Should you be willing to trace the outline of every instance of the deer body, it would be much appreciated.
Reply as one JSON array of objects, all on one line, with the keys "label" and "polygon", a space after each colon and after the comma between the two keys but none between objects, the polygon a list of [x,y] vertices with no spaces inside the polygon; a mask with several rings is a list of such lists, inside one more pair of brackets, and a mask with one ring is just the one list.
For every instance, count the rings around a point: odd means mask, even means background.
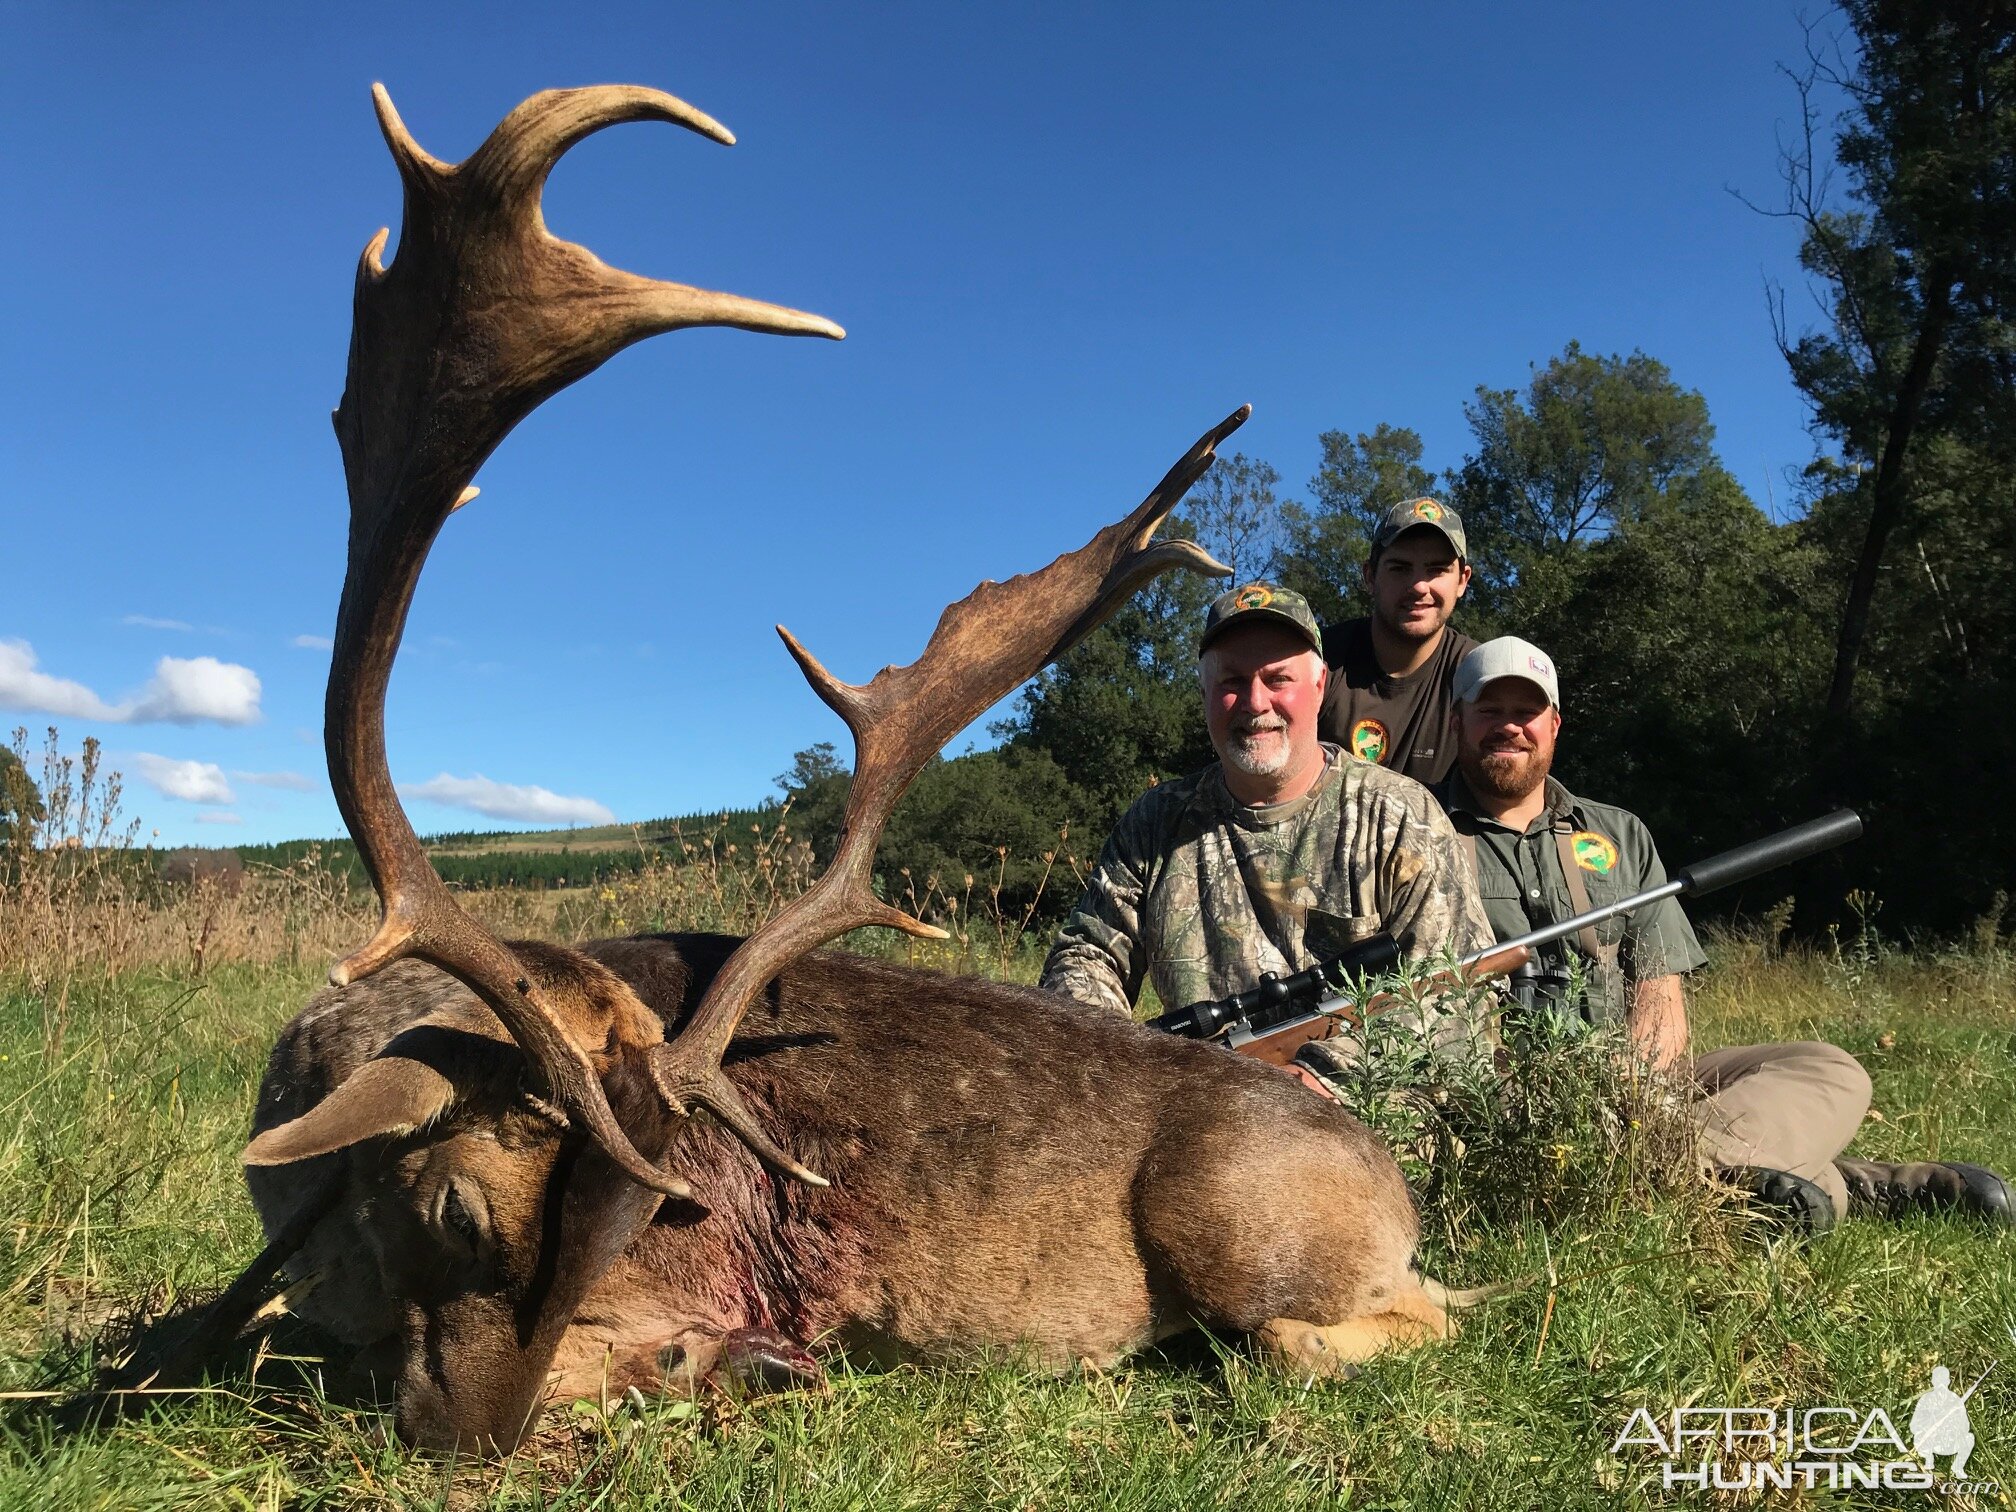
[{"label": "deer body", "polygon": [[[532,1398],[678,1386],[705,1376],[731,1334],[757,1329],[890,1361],[1016,1348],[1051,1366],[1111,1362],[1192,1324],[1256,1333],[1283,1319],[1330,1326],[1417,1306],[1414,1214],[1397,1169],[1369,1130],[1273,1069],[1214,1047],[1163,1035],[1050,994],[820,952],[796,962],[742,1022],[725,1066],[738,1091],[790,1154],[828,1175],[824,1189],[774,1177],[724,1128],[692,1122],[672,1142],[663,1167],[706,1197],[665,1200],[576,1307]],[[440,1047],[458,1103],[425,1131],[358,1141],[318,1159],[344,1163],[341,1198],[305,1245],[295,1271],[318,1278],[298,1309],[360,1351],[393,1343],[406,1271],[466,1265],[453,1232],[427,1219],[443,1181],[464,1182],[463,1209],[492,1215],[542,1210],[552,1167],[526,1158],[526,1147],[569,1142],[549,1117],[512,1104],[517,1062],[490,1013],[463,987],[428,969],[405,964],[364,983],[321,993],[280,1037],[260,1098],[257,1132],[298,1118],[401,1036],[429,1030],[469,1040]],[[719,936],[663,936],[599,942],[586,948],[675,1032],[736,942]],[[282,1229],[308,1173],[294,1165],[251,1168],[253,1191],[270,1234]],[[492,1216],[491,1245],[563,1242],[536,1224],[516,1229]],[[401,1426],[424,1441],[433,1435],[401,1405]]]},{"label": "deer body", "polygon": [[584,136],[623,121],[662,121],[729,144],[726,128],[674,96],[625,85],[535,94],[459,165],[426,154],[379,88],[373,99],[403,187],[403,227],[390,265],[382,229],[359,260],[346,388],[334,419],[350,497],[349,563],[334,634],[323,727],[332,792],[382,906],[381,923],[275,1046],[244,1160],[270,1243],[212,1308],[193,1338],[229,1338],[284,1266],[296,1277],[289,1304],[330,1328],[398,1390],[398,1429],[409,1442],[479,1451],[515,1445],[548,1391],[701,1379],[721,1360],[813,1369],[798,1345],[817,1340],[901,1357],[1009,1345],[1056,1363],[1111,1360],[1191,1321],[1249,1331],[1299,1366],[1320,1369],[1448,1330],[1445,1311],[1409,1269],[1416,1223],[1397,1167],[1364,1129],[1307,1090],[1214,1047],[1167,1038],[1045,995],[810,952],[864,925],[942,934],[877,897],[872,874],[878,836],[905,787],[952,735],[1037,673],[1164,570],[1228,574],[1193,542],[1153,537],[1249,410],[1243,406],[1198,439],[1137,506],[1040,570],[981,585],[946,609],[917,659],[847,685],[783,632],[812,689],[851,729],[856,757],[836,848],[821,878],[744,942],[697,936],[608,941],[584,950],[496,938],[442,883],[400,803],[385,744],[384,701],[409,609],[433,541],[471,498],[481,462],[539,404],[639,339],[697,325],[839,339],[841,328],[814,314],[622,272],[547,231],[538,204],[551,165]]}]

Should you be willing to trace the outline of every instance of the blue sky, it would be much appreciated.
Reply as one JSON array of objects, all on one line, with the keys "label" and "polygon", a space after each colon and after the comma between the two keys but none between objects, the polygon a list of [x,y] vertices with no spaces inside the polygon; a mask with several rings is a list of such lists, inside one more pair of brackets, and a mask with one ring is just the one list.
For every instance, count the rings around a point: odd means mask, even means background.
[{"label": "blue sky", "polygon": [[1464,452],[1463,404],[1478,384],[1513,386],[1572,338],[1601,353],[1643,348],[1708,397],[1724,459],[1762,505],[1813,452],[1765,315],[1764,279],[1789,281],[1801,315],[1794,229],[1743,208],[1730,189],[1770,202],[1795,97],[1776,65],[1800,55],[1798,11],[1770,0],[1693,4],[608,6],[8,5],[0,14],[0,106],[13,273],[0,288],[0,723],[101,738],[162,845],[338,833],[321,766],[320,695],[341,575],[346,503],[328,414],[341,391],[355,259],[399,202],[367,94],[382,79],[423,147],[458,161],[520,97],[548,86],[627,81],[665,88],[723,120],[742,140],[731,150],[662,126],[616,127],[575,149],[550,182],[547,222],[619,267],[814,309],[848,327],[844,344],[689,331],[633,348],[524,422],[477,478],[484,495],[445,530],[421,586],[390,697],[389,750],[421,830],[499,826],[460,803],[537,812],[529,787],[631,820],[759,799],[799,747],[846,733],[802,683],[769,627],[779,620],[852,681],[918,652],[940,608],[979,580],[1037,567],[1131,507],[1198,433],[1243,401],[1257,412],[1235,443],[1298,485],[1316,468],[1318,431],[1413,425],[1441,467]]}]

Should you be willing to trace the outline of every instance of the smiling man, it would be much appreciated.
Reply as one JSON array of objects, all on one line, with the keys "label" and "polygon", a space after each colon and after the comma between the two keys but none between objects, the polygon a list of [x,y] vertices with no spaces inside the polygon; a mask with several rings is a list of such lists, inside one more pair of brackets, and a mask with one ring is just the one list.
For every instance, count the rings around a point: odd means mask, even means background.
[{"label": "smiling man", "polygon": [[1377,526],[1362,579],[1372,608],[1369,616],[1328,628],[1321,647],[1330,675],[1322,716],[1323,735],[1349,752],[1430,785],[1444,779],[1454,761],[1454,751],[1446,737],[1450,679],[1457,664],[1477,643],[1449,626],[1449,618],[1472,580],[1463,523],[1456,512],[1433,498],[1416,498],[1392,506]]},{"label": "smiling man", "polygon": [[[1094,1005],[1127,1013],[1148,981],[1169,1009],[1251,988],[1263,972],[1294,973],[1379,931],[1391,932],[1408,959],[1475,951],[1488,942],[1488,928],[1454,832],[1426,788],[1319,741],[1318,723],[1328,676],[1315,617],[1299,594],[1253,582],[1220,597],[1210,608],[1200,639],[1200,678],[1207,728],[1219,760],[1196,774],[1155,786],[1132,806],[1116,827],[1046,963],[1042,984]],[[1440,1042],[1474,1042],[1480,1028],[1446,1016],[1422,1027]]]},{"label": "smiling man", "polygon": [[[1726,1047],[1688,1059],[1689,1025],[1683,979],[1707,961],[1678,901],[1670,897],[1591,926],[1541,951],[1556,979],[1525,1012],[1564,1014],[1597,1025],[1624,1023],[1640,1057],[1693,1087],[1698,1151],[1702,1162],[1813,1233],[1852,1210],[1955,1209],[2007,1225],[2012,1219],[2011,1193],[2001,1177],[1979,1166],[1936,1162],[1897,1164],[1843,1158],[1871,1102],[1870,1078],[1849,1053],[1820,1041]],[[1523,639],[1503,636],[1471,651],[1454,670],[1451,730],[1458,767],[1439,792],[1468,855],[1495,938],[1504,940],[1660,886],[1668,879],[1648,829],[1629,811],[1576,796],[1551,775],[1562,718],[1557,675],[1551,657]],[[1584,978],[1579,999],[1565,989],[1574,973]]]}]

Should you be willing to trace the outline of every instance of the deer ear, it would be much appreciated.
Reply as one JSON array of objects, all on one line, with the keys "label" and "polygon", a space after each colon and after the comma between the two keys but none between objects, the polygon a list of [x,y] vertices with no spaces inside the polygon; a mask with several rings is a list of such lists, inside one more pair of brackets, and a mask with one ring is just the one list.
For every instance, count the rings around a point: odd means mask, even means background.
[{"label": "deer ear", "polygon": [[287,1164],[332,1152],[374,1137],[407,1134],[428,1124],[448,1110],[456,1100],[455,1086],[446,1076],[425,1062],[391,1054],[369,1061],[301,1117],[259,1133],[241,1154],[244,1164],[259,1166]]}]

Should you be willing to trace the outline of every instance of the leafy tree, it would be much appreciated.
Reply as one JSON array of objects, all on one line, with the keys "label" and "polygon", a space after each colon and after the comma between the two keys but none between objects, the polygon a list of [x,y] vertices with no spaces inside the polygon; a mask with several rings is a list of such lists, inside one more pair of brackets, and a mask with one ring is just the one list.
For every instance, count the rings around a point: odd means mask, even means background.
[{"label": "leafy tree", "polygon": [[[1819,512],[1847,568],[1825,710],[1836,739],[1845,733],[1886,567],[1940,490],[1926,487],[1928,470],[1952,473],[1955,458],[1931,456],[1939,442],[1982,450],[2001,464],[1988,496],[2006,512],[2008,468],[2016,441],[2016,354],[2011,322],[2016,306],[2016,11],[2006,3],[1964,4],[1954,0],[1850,0],[1841,7],[1858,53],[1852,65],[1825,45],[1809,45],[1808,70],[1798,79],[1805,130],[1786,160],[1786,213],[1802,226],[1801,265],[1814,281],[1826,325],[1791,335],[1780,297],[1776,310],[1780,347],[1822,433],[1836,444],[1853,471],[1850,488],[1830,494]],[[1848,99],[1832,148],[1848,184],[1844,202],[1832,201],[1815,92],[1831,86]]]},{"label": "leafy tree", "polygon": [[0,744],[0,847],[10,843],[17,823],[26,821],[25,832],[30,834],[45,816],[43,801],[37,786],[14,751]]},{"label": "leafy tree", "polygon": [[1030,684],[1021,697],[1016,715],[1000,726],[1013,743],[1047,752],[1068,780],[1091,801],[1087,819],[1106,828],[1152,783],[1195,768],[1211,758],[1202,723],[1196,669],[1196,637],[1208,599],[1193,585],[1198,579],[1163,579],[1151,586]]},{"label": "leafy tree", "polygon": [[1311,504],[1289,501],[1282,505],[1283,546],[1275,567],[1277,579],[1307,597],[1320,620],[1327,624],[1348,618],[1354,613],[1353,600],[1376,523],[1385,510],[1405,499],[1435,492],[1435,474],[1422,465],[1423,444],[1418,432],[1381,423],[1372,432],[1353,435],[1337,429],[1319,435],[1323,463],[1310,482]]},{"label": "leafy tree", "polygon": [[1189,492],[1180,508],[1180,521],[1233,573],[1228,585],[1264,575],[1278,550],[1281,526],[1281,506],[1275,490],[1281,476],[1270,464],[1235,453],[1218,459]]},{"label": "leafy tree", "polygon": [[794,754],[792,768],[774,780],[790,807],[791,828],[808,840],[822,866],[834,854],[851,775],[838,756],[834,743],[824,740]]},{"label": "leafy tree", "polygon": [[[1057,917],[1077,896],[1068,851],[1072,843],[1098,845],[1104,831],[1085,841],[1088,800],[1070,784],[1050,753],[1034,746],[1013,745],[934,760],[922,769],[889,818],[877,851],[876,881],[885,898],[934,919],[971,906],[996,906],[1018,918],[1035,904],[1043,917]],[[809,842],[822,865],[834,853],[850,777],[827,743],[801,751],[777,782],[791,803],[791,826]]]},{"label": "leafy tree", "polygon": [[1561,671],[1565,711],[1560,774],[1572,789],[1637,810],[1676,864],[1753,837],[1768,828],[1801,818],[1810,725],[1827,650],[1826,614],[1816,589],[1824,559],[1797,528],[1770,523],[1722,468],[1712,465],[1663,494],[1636,517],[1580,549],[1569,596],[1518,629],[1553,654]]},{"label": "leafy tree", "polygon": [[[1160,576],[1023,690],[1013,715],[994,726],[1013,745],[1048,752],[1069,785],[1087,801],[1079,819],[1101,836],[1151,784],[1195,769],[1212,759],[1201,716],[1196,641],[1209,602],[1228,585],[1184,572]],[[1240,575],[1266,570],[1258,549],[1273,546],[1277,472],[1237,455],[1216,464],[1200,483],[1201,497],[1195,506],[1187,502],[1171,525],[1171,533],[1192,535]],[[1227,473],[1213,489],[1203,489],[1222,465]]]},{"label": "leafy tree", "polygon": [[1450,476],[1451,499],[1465,520],[1477,575],[1471,592],[1483,619],[1505,616],[1515,587],[1519,614],[1529,618],[1572,594],[1574,550],[1647,513],[1673,485],[1698,476],[1713,463],[1713,430],[1703,396],[1676,384],[1665,365],[1639,351],[1625,356],[1593,356],[1571,341],[1561,354],[1536,370],[1524,393],[1480,387],[1466,409],[1476,448]]},{"label": "leafy tree", "polygon": [[776,786],[787,793],[802,794],[834,778],[847,776],[847,768],[838,756],[835,744],[830,741],[822,741],[794,754],[792,768],[774,779]]},{"label": "leafy tree", "polygon": [[[1981,795],[1999,790],[2016,750],[2016,220],[2016,6],[1941,0],[1847,0],[1840,39],[1813,38],[1798,79],[1805,129],[1785,158],[1785,213],[1802,228],[1801,261],[1819,305],[1819,327],[1794,331],[1781,294],[1772,308],[1780,345],[1821,440],[1835,451],[1811,468],[1805,534],[1826,562],[1832,650],[1809,763],[1814,802],[1850,802],[1866,814],[1871,834],[1844,864],[1853,880],[1883,898],[1888,921],[1953,928],[2015,888],[2016,816]],[[1830,122],[1818,106],[1837,95],[1846,105]]]},{"label": "leafy tree", "polygon": [[1065,854],[1088,842],[1095,854],[1105,832],[1087,833],[1079,819],[1085,803],[1047,751],[1011,745],[935,761],[921,772],[892,815],[877,860],[885,895],[903,907],[922,907],[928,916],[943,917],[945,898],[957,899],[962,912],[995,906],[1017,919],[1033,907],[1045,918],[1061,917],[1080,891]]}]

